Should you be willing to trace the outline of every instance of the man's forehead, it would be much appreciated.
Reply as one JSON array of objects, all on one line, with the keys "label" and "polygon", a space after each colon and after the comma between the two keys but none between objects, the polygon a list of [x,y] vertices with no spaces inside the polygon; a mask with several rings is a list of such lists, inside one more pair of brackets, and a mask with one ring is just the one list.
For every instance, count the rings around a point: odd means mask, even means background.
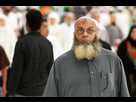
[{"label": "man's forehead", "polygon": [[87,26],[93,28],[97,27],[96,26],[94,22],[88,19],[85,18],[83,19],[78,20],[75,24],[76,25],[74,26],[79,28],[81,26]]},{"label": "man's forehead", "polygon": [[[93,22],[88,19],[81,19],[82,24],[86,24],[91,22],[91,23]],[[80,20],[79,19],[79,21],[80,21]]]}]

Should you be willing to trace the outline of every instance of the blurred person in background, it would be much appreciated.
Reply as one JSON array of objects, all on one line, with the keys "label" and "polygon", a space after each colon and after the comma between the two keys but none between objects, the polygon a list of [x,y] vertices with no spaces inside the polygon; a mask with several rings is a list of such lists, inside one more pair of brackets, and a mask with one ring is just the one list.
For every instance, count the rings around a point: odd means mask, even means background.
[{"label": "blurred person in background", "polygon": [[23,17],[23,13],[19,11],[19,8],[18,10],[15,6],[14,9],[11,10],[14,10],[14,13],[17,17],[18,22],[17,25],[18,23],[18,28],[19,32],[19,34],[22,29],[25,21],[24,21]]},{"label": "blurred person in background", "polygon": [[3,15],[3,10],[1,5],[0,7],[0,15],[2,13]]},{"label": "blurred person in background", "polygon": [[2,73],[2,77],[0,74],[0,81],[1,85],[0,86],[2,86],[1,91],[0,95],[1,93],[2,97],[6,97],[7,91],[7,68],[9,65],[10,64],[7,56],[2,46],[0,46],[0,72]]},{"label": "blurred person in background", "polygon": [[90,13],[90,17],[96,20],[99,24],[99,32],[98,37],[102,40],[108,43],[109,43],[110,39],[109,40],[109,35],[106,29],[103,25],[100,24],[100,16],[101,12],[98,8],[94,8],[90,10],[92,11],[88,12]]},{"label": "blurred person in background", "polygon": [[128,7],[132,9],[131,10],[132,14],[131,12],[132,15],[131,22],[132,20],[131,25],[131,26],[136,25],[136,6],[133,7],[134,6]]},{"label": "blurred person in background", "polygon": [[[113,7],[111,5],[110,7],[104,6],[100,6],[99,8],[101,12],[100,15],[100,22],[99,23],[104,26],[108,26],[106,25],[110,24],[110,15],[109,14],[111,8]],[[104,13],[108,11],[109,11],[108,13]],[[107,9],[108,9],[110,10],[106,10]]]},{"label": "blurred person in background", "polygon": [[101,43],[102,47],[108,50],[111,50],[111,46],[109,45],[110,44],[104,41],[99,38],[99,27],[97,27],[96,36],[97,36],[100,43]]},{"label": "blurred person in background", "polygon": [[13,6],[2,6],[4,15],[7,17],[7,24],[14,29],[15,32],[17,37],[18,37],[18,20],[16,15],[12,12],[11,13],[12,7]]},{"label": "blurred person in background", "polygon": [[69,12],[65,14],[64,21],[65,22],[61,23],[61,26],[64,32],[64,51],[67,51],[71,49],[72,47],[74,36],[73,34],[74,30],[74,23],[75,15],[71,12]]},{"label": "blurred person in background", "polygon": [[120,43],[118,43],[117,46],[114,45],[117,40],[116,39],[120,40],[121,43],[121,41],[123,38],[123,34],[121,30],[116,24],[116,14],[114,12],[110,14],[111,20],[111,21],[110,25],[107,25],[106,28],[108,32],[110,39],[110,46],[112,46],[113,51],[116,52],[117,48]]},{"label": "blurred person in background", "polygon": [[[123,38],[127,38],[130,27],[130,21],[131,21],[129,17],[125,12],[126,7],[124,6],[116,6],[117,11],[116,14],[116,18],[117,22],[116,23],[121,30],[123,34]],[[129,11],[128,10],[128,12],[129,12]]]},{"label": "blurred person in background", "polygon": [[8,57],[10,64],[11,66],[13,57],[15,45],[17,40],[17,38],[15,34],[14,29],[10,27],[7,23],[7,18],[4,14],[0,14],[0,44],[4,49]]},{"label": "blurred person in background", "polygon": [[[19,20],[18,18],[19,21],[18,24],[19,22],[20,28],[19,26],[20,33],[19,38],[23,37],[24,35],[28,33],[28,32],[25,26],[26,19],[25,16],[27,12],[28,6],[16,6],[16,7],[20,14],[21,13],[23,15],[18,15]],[[22,29],[21,30],[22,23],[23,25]]]},{"label": "blurred person in background", "polygon": [[59,23],[60,21],[60,17],[58,13],[54,11],[49,13],[47,18],[49,31],[49,35],[55,36],[61,45],[64,50],[64,33],[62,28]]},{"label": "blurred person in background", "polygon": [[38,97],[42,96],[48,77],[51,67],[53,63],[53,50],[51,42],[48,40],[43,36],[41,34],[39,31],[41,26],[42,20],[42,15],[40,12],[40,11],[32,9],[26,14],[26,27],[28,31],[28,34],[27,34],[23,37],[17,41],[15,49],[14,57],[9,79],[8,92],[10,97]]},{"label": "blurred person in background", "polygon": [[48,20],[44,19],[43,18],[40,30],[41,34],[45,37],[51,42],[53,46],[54,60],[56,60],[60,55],[64,53],[64,51],[62,47],[55,36],[49,35],[49,33],[47,21]]},{"label": "blurred person in background", "polygon": [[[14,30],[11,26],[9,26],[7,22],[7,18],[4,14],[0,14],[0,44],[4,49],[9,60],[10,64],[8,67],[8,71],[7,80],[8,80],[9,80],[9,76],[10,70],[12,63],[14,51],[15,46],[17,39],[16,34]],[[7,85],[8,85],[8,81],[7,81]]]},{"label": "blurred person in background", "polygon": [[127,78],[128,85],[129,91],[131,95],[132,96],[136,96],[136,26],[132,26],[132,28],[131,28],[128,36],[119,46],[118,51],[117,53],[119,57],[120,57],[123,62]]},{"label": "blurred person in background", "polygon": [[73,11],[75,15],[75,20],[76,20],[81,17],[86,15],[86,14],[82,8],[81,6],[74,6],[73,9]]}]

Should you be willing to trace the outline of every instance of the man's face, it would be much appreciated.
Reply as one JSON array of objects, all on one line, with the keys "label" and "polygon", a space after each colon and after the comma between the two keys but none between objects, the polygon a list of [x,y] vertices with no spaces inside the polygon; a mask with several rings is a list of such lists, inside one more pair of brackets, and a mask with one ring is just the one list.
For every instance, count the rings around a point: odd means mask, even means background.
[{"label": "man's face", "polygon": [[74,39],[73,48],[76,58],[79,60],[86,58],[86,59],[90,60],[97,57],[99,54],[101,45],[95,33],[97,32],[96,27],[96,25],[94,24],[95,23],[87,19],[81,19],[75,23],[75,29],[74,36],[75,34]]},{"label": "man's face", "polygon": [[71,24],[74,20],[74,16],[68,16],[65,18],[65,22],[68,22],[66,23]]},{"label": "man's face", "polygon": [[48,31],[49,33],[47,22],[44,21],[41,26],[40,31],[43,36],[47,37],[48,35]]},{"label": "man's face", "polygon": [[51,18],[50,21],[51,25],[54,25],[56,22],[57,21],[53,18]]},{"label": "man's face", "polygon": [[116,23],[116,16],[113,12],[113,14],[111,14],[111,23],[114,24]]},{"label": "man's face", "polygon": [[3,6],[4,11],[6,12],[10,12],[12,8],[12,6]]},{"label": "man's face", "polygon": [[[78,21],[75,23],[75,30],[74,34],[77,40],[78,40],[80,44],[91,44],[95,38],[96,34],[94,33],[96,33],[95,29],[96,31],[96,26],[94,22],[93,22],[88,19],[82,19]],[[81,31],[84,31],[83,34],[78,34],[80,33],[77,33]],[[89,32],[92,31],[92,33],[91,34],[87,32]]]},{"label": "man's face", "polygon": [[136,28],[134,28],[131,33],[131,37],[135,42],[136,40]]}]

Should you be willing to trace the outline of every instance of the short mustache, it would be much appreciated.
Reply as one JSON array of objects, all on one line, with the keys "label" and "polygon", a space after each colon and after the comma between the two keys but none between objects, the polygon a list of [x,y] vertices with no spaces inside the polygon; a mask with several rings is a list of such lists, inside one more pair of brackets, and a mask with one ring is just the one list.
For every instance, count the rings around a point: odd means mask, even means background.
[{"label": "short mustache", "polygon": [[88,41],[92,40],[88,37],[80,39],[83,40],[90,40]]}]

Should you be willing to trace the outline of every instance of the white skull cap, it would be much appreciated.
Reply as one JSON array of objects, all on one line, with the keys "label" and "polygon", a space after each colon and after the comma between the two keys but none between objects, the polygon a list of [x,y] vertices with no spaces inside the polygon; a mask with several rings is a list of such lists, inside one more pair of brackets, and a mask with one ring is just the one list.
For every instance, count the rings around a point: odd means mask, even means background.
[{"label": "white skull cap", "polygon": [[[99,26],[98,22],[94,19],[90,17],[86,16],[82,16],[84,17],[81,17],[75,21],[75,23],[80,20],[83,19],[88,19],[95,23],[96,27],[100,28],[99,27]],[[74,23],[74,25],[75,25],[75,24]]]}]

